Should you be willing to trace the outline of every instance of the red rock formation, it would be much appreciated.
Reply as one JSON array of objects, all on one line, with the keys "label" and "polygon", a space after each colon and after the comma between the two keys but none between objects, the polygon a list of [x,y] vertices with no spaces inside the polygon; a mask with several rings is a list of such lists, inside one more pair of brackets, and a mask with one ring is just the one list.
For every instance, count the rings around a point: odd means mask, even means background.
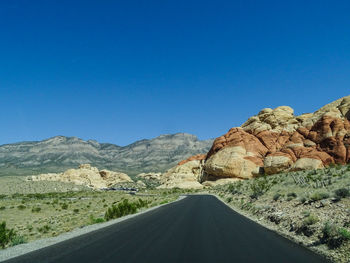
[{"label": "red rock formation", "polygon": [[[251,117],[242,127],[230,129],[226,134],[216,139],[206,157],[206,162],[204,169],[212,176],[220,178],[225,177],[236,177],[247,178],[249,173],[257,170],[252,166],[252,162],[258,167],[264,167],[266,172],[273,173],[288,169],[310,169],[321,168],[333,163],[342,164],[350,162],[350,95],[325,106],[313,114],[306,114],[299,116],[294,116],[293,111],[290,107],[279,107],[275,109],[264,109],[256,116]],[[219,159],[215,155],[226,147],[225,155],[221,154]],[[250,177],[255,176],[251,173]],[[243,167],[235,167],[238,165]]]}]

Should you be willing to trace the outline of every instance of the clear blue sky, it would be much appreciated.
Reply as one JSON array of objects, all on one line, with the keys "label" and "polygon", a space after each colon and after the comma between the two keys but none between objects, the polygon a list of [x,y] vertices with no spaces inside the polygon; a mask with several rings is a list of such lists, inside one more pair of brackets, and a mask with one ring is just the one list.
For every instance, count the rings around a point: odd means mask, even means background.
[{"label": "clear blue sky", "polygon": [[58,135],[73,136],[124,145],[143,138],[150,138],[167,133],[185,132],[195,134],[201,139],[217,137],[232,127],[241,125],[249,116],[256,114],[261,108],[288,105],[294,108],[296,114],[314,111],[326,103],[350,94],[350,1],[248,1],[202,1],[166,1],[105,1],[1,0],[0,5],[0,144],[29,140],[39,140]]}]

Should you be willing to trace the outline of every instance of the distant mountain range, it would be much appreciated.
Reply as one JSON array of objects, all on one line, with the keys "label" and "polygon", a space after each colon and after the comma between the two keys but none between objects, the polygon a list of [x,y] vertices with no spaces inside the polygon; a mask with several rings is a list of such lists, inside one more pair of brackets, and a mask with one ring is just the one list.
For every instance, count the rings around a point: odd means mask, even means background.
[{"label": "distant mountain range", "polygon": [[135,175],[142,172],[157,171],[164,171],[175,165],[180,161],[198,153],[207,153],[211,146],[214,140],[200,140],[194,135],[183,133],[176,133],[178,134],[164,135],[149,140],[144,139],[123,147],[107,143],[99,143],[93,140],[85,141],[76,137],[57,136],[43,141],[21,142],[12,144],[0,145],[0,176],[9,175],[28,175],[33,174],[64,171],[69,168],[75,168],[80,164],[85,163],[89,163],[99,168],[104,168],[124,172],[130,175]]}]

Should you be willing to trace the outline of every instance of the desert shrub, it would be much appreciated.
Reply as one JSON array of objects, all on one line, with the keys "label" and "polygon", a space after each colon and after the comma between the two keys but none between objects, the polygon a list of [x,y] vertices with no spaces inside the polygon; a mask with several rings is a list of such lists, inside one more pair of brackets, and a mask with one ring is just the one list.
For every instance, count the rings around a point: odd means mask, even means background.
[{"label": "desert shrub", "polygon": [[93,224],[102,223],[106,221],[104,218],[96,218],[92,216],[94,215],[90,215],[89,220],[90,220],[90,224]]},{"label": "desert shrub", "polygon": [[350,240],[350,231],[346,230],[348,229],[343,228],[339,228],[338,231],[339,234],[342,239],[346,240]]},{"label": "desert shrub", "polygon": [[328,198],[329,196],[329,194],[324,192],[317,192],[313,193],[310,197],[310,200],[313,201],[317,201]]},{"label": "desert shrub", "polygon": [[122,216],[134,213],[137,211],[137,207],[135,203],[128,203],[130,202],[126,199],[123,200],[123,201],[116,206],[114,205],[113,204],[111,208],[108,208],[105,214],[105,218],[107,222],[108,220],[112,219],[122,217]]},{"label": "desert shrub", "polygon": [[41,208],[39,207],[33,207],[32,210],[33,213],[37,213],[41,211]]},{"label": "desert shrub", "polygon": [[228,197],[226,200],[226,202],[230,203],[232,201],[232,197]]},{"label": "desert shrub", "polygon": [[15,235],[15,231],[13,229],[9,229],[6,227],[6,223],[4,220],[1,224],[0,222],[0,246],[1,248],[5,248],[5,247],[12,239]]},{"label": "desert shrub", "polygon": [[38,231],[41,233],[48,233],[48,231],[52,228],[50,226],[46,224],[46,225],[43,226],[38,228]]},{"label": "desert shrub", "polygon": [[25,205],[19,205],[16,207],[20,210],[22,210],[26,209],[26,206]]},{"label": "desert shrub", "polygon": [[277,193],[273,196],[273,200],[276,201],[282,196],[280,193]]},{"label": "desert shrub", "polygon": [[307,217],[311,215],[310,211],[304,210],[303,212],[302,210],[302,215],[305,217]]},{"label": "desert shrub", "polygon": [[293,192],[289,193],[286,195],[289,197],[296,198],[297,196],[297,194]]},{"label": "desert shrub", "polygon": [[142,200],[140,197],[136,203],[137,208],[147,207],[148,206],[148,202],[143,200]]},{"label": "desert shrub", "polygon": [[302,204],[306,202],[307,200],[308,199],[304,196],[303,196],[299,198],[300,203],[302,203]]},{"label": "desert shrub", "polygon": [[260,196],[267,192],[271,187],[272,185],[268,183],[267,176],[264,176],[260,178],[253,179],[253,181],[250,185],[250,190],[251,188],[252,193],[250,196],[251,198],[256,199]]},{"label": "desert shrub", "polygon": [[319,221],[318,217],[310,214],[310,215],[305,218],[303,222],[304,225],[312,225],[318,222]]},{"label": "desert shrub", "polygon": [[326,222],[322,230],[323,235],[321,239],[322,242],[327,244],[329,248],[333,249],[336,248],[340,247],[345,241],[349,241],[350,239],[350,233],[347,229],[343,228],[338,228],[336,225],[329,222]]},{"label": "desert shrub", "polygon": [[62,209],[64,210],[68,209],[68,204],[66,203],[62,203],[61,206]]},{"label": "desert shrub", "polygon": [[17,245],[26,243],[28,241],[23,237],[25,236],[15,234],[12,238],[10,244],[11,246],[15,246]]},{"label": "desert shrub", "polygon": [[117,205],[112,205],[112,207],[108,208],[105,214],[105,220],[107,221],[111,219],[117,218],[130,214],[136,213],[137,209],[142,207],[147,206],[148,202],[143,200],[139,198],[138,201],[130,203],[127,198],[125,199]]},{"label": "desert shrub", "polygon": [[344,188],[340,188],[338,189],[334,192],[336,197],[340,199],[343,198],[345,198],[350,196],[350,193],[348,189]]},{"label": "desert shrub", "polygon": [[234,194],[240,193],[240,190],[242,186],[243,185],[241,181],[237,182],[238,183],[228,185],[227,190],[229,193]]}]

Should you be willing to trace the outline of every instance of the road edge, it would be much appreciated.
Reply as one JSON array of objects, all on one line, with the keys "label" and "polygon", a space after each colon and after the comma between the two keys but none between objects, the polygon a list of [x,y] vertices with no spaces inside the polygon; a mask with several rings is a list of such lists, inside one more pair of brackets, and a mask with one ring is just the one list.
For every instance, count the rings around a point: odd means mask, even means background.
[{"label": "road edge", "polygon": [[287,239],[295,243],[300,245],[309,250],[317,254],[322,256],[331,262],[335,262],[332,258],[321,250],[306,246],[303,242],[297,239],[292,235],[289,235],[283,232],[282,232],[270,225],[261,223],[258,219],[245,212],[238,209],[235,209],[224,201],[221,197],[215,194],[211,193],[207,193],[205,194],[211,195],[215,197],[229,208],[235,212],[258,224],[263,227]]},{"label": "road edge", "polygon": [[89,225],[85,226],[81,228],[77,228],[69,232],[64,233],[58,236],[41,239],[36,240],[31,242],[18,245],[1,250],[0,251],[0,262],[2,262],[16,257],[21,256],[34,251],[48,247],[65,241],[94,231],[99,230],[104,228],[124,221],[129,219],[149,212],[157,209],[164,206],[177,202],[186,198],[186,195],[180,195],[179,198],[174,201],[164,204],[158,205],[136,213],[119,218],[111,220],[106,222]]}]

